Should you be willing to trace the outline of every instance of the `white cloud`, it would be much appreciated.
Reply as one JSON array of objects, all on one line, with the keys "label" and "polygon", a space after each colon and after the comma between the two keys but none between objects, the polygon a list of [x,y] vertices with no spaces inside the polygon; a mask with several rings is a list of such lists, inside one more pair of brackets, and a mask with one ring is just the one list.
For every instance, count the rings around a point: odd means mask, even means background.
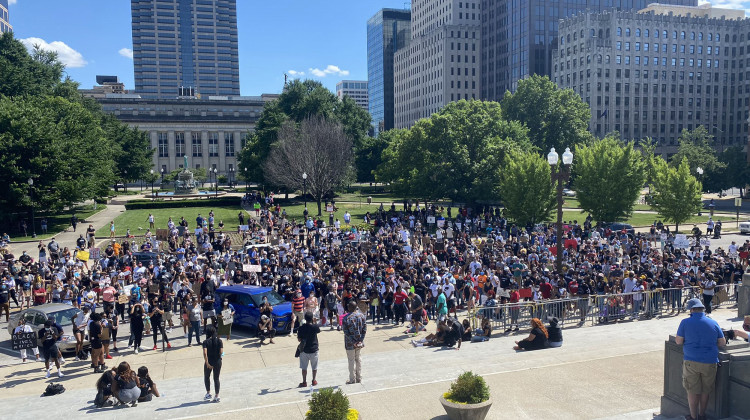
[{"label": "white cloud", "polygon": [[133,53],[132,49],[127,48],[123,48],[118,51],[118,53],[122,56],[128,58],[132,60],[133,58]]},{"label": "white cloud", "polygon": [[304,76],[305,74],[305,72],[303,71],[289,70],[288,73],[291,76],[295,77],[300,76]]},{"label": "white cloud", "polygon": [[17,3],[17,0],[9,0],[8,4],[11,5],[13,5]]},{"label": "white cloud", "polygon": [[347,70],[342,70],[337,66],[333,65],[329,65],[323,70],[316,68],[310,68],[309,71],[314,76],[322,78],[328,75],[348,76],[350,72]]},{"label": "white cloud", "polygon": [[750,1],[746,0],[714,0],[710,1],[706,0],[699,0],[699,4],[711,3],[713,7],[731,9],[745,10],[747,14],[750,13]]},{"label": "white cloud", "polygon": [[88,63],[80,53],[61,41],[54,41],[48,44],[44,39],[32,37],[20,40],[31,52],[35,46],[39,46],[43,50],[56,52],[61,63],[70,68],[78,68],[86,66]]}]

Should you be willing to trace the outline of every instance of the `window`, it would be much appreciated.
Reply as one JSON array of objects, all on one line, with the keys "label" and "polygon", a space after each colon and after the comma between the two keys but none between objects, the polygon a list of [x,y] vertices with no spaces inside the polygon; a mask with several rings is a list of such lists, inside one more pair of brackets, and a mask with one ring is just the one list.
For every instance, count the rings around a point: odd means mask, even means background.
[{"label": "window", "polygon": [[630,37],[631,33],[631,32],[630,28],[626,28],[625,31],[625,35],[626,37]]},{"label": "window", "polygon": [[218,137],[218,133],[216,132],[210,132],[209,135],[209,156],[212,157],[218,157],[219,155]]},{"label": "window", "polygon": [[201,133],[192,133],[192,156],[195,157],[202,157],[202,144]]},{"label": "window", "polygon": [[158,154],[160,158],[169,157],[168,136],[166,132],[158,132]]},{"label": "window", "polygon": [[175,142],[176,156],[179,157],[185,156],[186,152],[185,151],[185,134],[181,132],[177,133],[175,133]]},{"label": "window", "polygon": [[234,133],[224,133],[225,141],[225,154],[228,158],[229,157],[235,156],[235,150]]},{"label": "window", "polygon": [[622,36],[622,29],[623,28],[619,27],[617,29],[617,36]]}]

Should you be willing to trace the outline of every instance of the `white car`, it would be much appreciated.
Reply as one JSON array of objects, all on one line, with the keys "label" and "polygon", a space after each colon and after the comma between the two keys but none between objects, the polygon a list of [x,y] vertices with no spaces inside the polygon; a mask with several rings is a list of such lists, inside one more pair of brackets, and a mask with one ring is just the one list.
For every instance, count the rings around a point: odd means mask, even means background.
[{"label": "white car", "polygon": [[574,197],[576,196],[576,192],[573,190],[565,188],[562,192],[563,196],[570,197]]},{"label": "white car", "polygon": [[750,221],[739,222],[739,228],[740,234],[750,233]]}]

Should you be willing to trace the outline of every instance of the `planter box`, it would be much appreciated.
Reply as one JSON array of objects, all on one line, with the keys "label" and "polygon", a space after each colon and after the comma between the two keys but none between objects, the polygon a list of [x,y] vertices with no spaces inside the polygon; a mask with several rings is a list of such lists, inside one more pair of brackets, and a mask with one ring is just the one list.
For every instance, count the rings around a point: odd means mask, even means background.
[{"label": "planter box", "polygon": [[490,410],[492,403],[491,399],[482,403],[474,404],[464,404],[452,403],[441,396],[440,401],[444,408],[448,416],[452,420],[484,420]]}]

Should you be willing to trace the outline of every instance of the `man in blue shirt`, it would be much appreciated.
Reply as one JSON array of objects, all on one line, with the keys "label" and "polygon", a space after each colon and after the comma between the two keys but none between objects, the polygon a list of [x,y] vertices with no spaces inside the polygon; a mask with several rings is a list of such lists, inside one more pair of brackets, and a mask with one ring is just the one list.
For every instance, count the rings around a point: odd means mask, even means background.
[{"label": "man in blue shirt", "polygon": [[690,317],[681,321],[676,336],[676,343],[683,346],[684,361],[683,366],[683,386],[687,393],[690,415],[685,419],[690,420],[699,420],[704,419],[710,394],[714,388],[717,369],[719,347],[724,347],[726,343],[723,333],[716,321],[706,316],[703,303],[697,297],[687,301],[687,308],[690,312]]}]

